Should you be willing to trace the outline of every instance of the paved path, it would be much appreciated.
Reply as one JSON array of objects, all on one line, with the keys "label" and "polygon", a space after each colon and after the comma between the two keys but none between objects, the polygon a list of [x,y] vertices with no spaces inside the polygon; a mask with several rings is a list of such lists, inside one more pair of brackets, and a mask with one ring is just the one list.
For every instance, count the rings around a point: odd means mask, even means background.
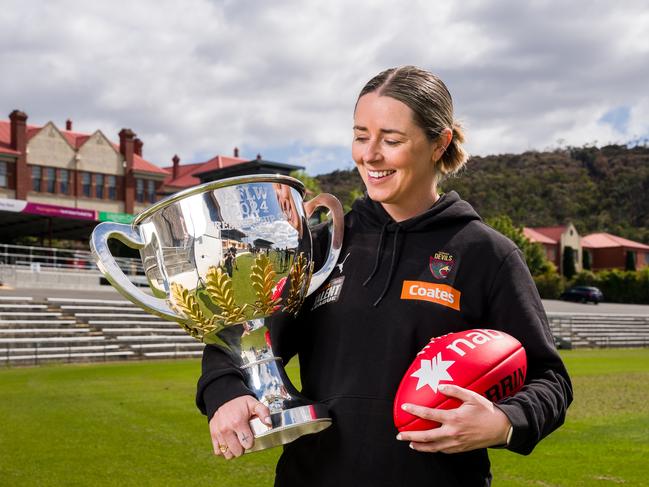
[{"label": "paved path", "polygon": [[592,313],[599,314],[638,314],[649,315],[649,305],[624,304],[614,303],[602,303],[595,305],[591,303],[585,304],[554,300],[544,300],[543,302],[546,312]]}]

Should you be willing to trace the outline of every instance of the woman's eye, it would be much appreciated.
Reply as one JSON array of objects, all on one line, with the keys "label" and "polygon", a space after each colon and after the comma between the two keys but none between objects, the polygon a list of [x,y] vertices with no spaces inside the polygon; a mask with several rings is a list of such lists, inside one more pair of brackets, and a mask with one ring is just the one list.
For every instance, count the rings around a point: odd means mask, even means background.
[{"label": "woman's eye", "polygon": [[359,142],[363,142],[367,141],[367,137],[363,136],[355,136],[354,139],[354,141]]},{"label": "woman's eye", "polygon": [[390,146],[395,146],[401,143],[397,140],[387,140],[386,138],[385,143]]}]

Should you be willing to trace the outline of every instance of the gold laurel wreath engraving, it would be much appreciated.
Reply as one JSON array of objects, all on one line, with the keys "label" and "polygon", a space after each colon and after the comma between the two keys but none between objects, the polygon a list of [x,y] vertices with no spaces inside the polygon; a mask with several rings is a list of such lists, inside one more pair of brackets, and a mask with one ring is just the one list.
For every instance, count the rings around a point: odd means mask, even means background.
[{"label": "gold laurel wreath engraving", "polygon": [[242,322],[247,320],[245,313],[247,305],[240,307],[236,305],[232,288],[232,281],[229,275],[219,267],[211,266],[206,275],[206,290],[210,298],[221,310],[221,314],[215,317],[223,320],[226,325]]},{"label": "gold laurel wreath engraving", "polygon": [[173,298],[172,307],[186,316],[194,326],[184,322],[178,322],[183,329],[194,338],[201,340],[205,334],[213,331],[216,327],[214,324],[214,317],[208,319],[203,312],[194,294],[178,283],[172,281],[171,286],[171,290]]},{"label": "gold laurel wreath engraving", "polygon": [[295,259],[289,271],[290,287],[284,308],[284,311],[296,315],[302,303],[304,295],[302,291],[305,285],[308,286],[313,267],[313,263],[308,266],[306,256],[301,252]]},{"label": "gold laurel wreath engraving", "polygon": [[257,300],[254,304],[255,314],[260,314],[264,316],[272,314],[276,306],[281,302],[280,298],[273,299],[272,296],[275,285],[275,278],[276,274],[269,258],[266,254],[262,253],[255,258],[255,262],[251,267],[251,284],[257,296]]}]

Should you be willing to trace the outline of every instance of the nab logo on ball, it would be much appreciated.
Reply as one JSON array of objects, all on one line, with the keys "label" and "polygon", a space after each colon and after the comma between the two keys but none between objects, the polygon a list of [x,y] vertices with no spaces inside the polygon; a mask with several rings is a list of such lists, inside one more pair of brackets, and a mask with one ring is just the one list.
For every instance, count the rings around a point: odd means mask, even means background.
[{"label": "nab logo on ball", "polygon": [[445,383],[453,384],[476,392],[493,401],[497,401],[518,391],[524,384],[527,366],[525,350],[518,340],[503,332],[487,329],[475,329],[446,335],[432,339],[417,356],[402,380],[395,397],[393,413],[395,425],[399,431],[421,430],[439,427],[438,423],[420,418],[403,411],[401,404],[410,403],[433,408],[452,409],[460,406],[462,402],[439,393],[439,384]]}]

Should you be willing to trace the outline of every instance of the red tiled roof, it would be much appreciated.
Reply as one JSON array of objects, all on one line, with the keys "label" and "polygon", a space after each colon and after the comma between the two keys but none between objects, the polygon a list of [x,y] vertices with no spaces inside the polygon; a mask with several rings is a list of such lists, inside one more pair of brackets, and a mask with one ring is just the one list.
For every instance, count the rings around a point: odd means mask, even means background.
[{"label": "red tiled roof", "polygon": [[599,248],[611,248],[620,247],[629,248],[635,250],[649,250],[649,245],[644,244],[626,239],[621,237],[606,233],[594,233],[583,237],[581,241],[582,247],[594,249]]},{"label": "red tiled roof", "polygon": [[11,148],[11,143],[10,122],[0,120],[0,153],[16,155],[19,155],[19,153]]},{"label": "red tiled roof", "polygon": [[[0,153],[19,155],[19,153],[11,148],[10,120],[0,120]],[[168,171],[161,168],[137,155],[134,155],[134,171],[168,175]],[[78,149],[89,139],[91,135],[68,131],[59,129],[63,136],[73,148]],[[43,127],[27,125],[26,137],[28,141],[36,135]],[[111,142],[111,144],[119,153],[119,146]]]},{"label": "red tiled roof", "polygon": [[[188,164],[179,166],[179,176],[175,179],[171,179],[171,176],[166,179],[164,185],[176,188],[186,188],[200,184],[200,179],[195,174],[231,166],[246,162],[249,160],[240,158],[218,155],[213,158],[205,162]],[[173,166],[168,166],[164,168],[171,174],[173,170]]]},{"label": "red tiled roof", "polygon": [[561,240],[561,236],[565,231],[567,226],[563,225],[564,226],[540,227],[535,227],[531,229],[536,232],[541,234],[547,237],[553,241],[552,243],[557,243]]},{"label": "red tiled roof", "polygon": [[558,243],[558,241],[551,238],[539,232],[532,228],[524,227],[523,230],[524,235],[532,242],[544,244],[548,244],[553,245]]},{"label": "red tiled roof", "polygon": [[134,170],[138,172],[144,172],[160,174],[168,175],[168,171],[144,159],[136,154],[134,154],[134,158],[133,165]]}]

